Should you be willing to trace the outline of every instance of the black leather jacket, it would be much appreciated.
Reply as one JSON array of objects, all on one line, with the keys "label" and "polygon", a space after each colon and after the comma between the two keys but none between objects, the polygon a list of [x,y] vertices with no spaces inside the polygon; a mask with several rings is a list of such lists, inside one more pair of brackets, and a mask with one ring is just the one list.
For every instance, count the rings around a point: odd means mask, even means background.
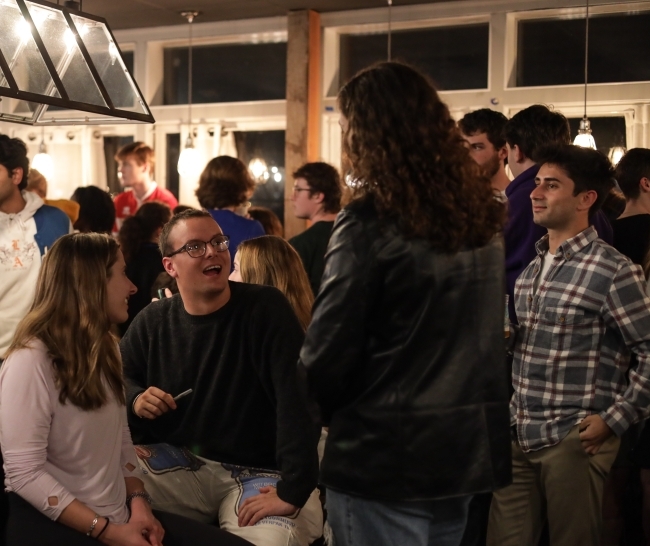
[{"label": "black leather jacket", "polygon": [[321,482],[328,487],[353,495],[386,500],[423,500],[470,494],[497,489],[511,483],[508,378],[505,357],[503,323],[505,301],[504,258],[502,241],[496,240],[482,248],[446,255],[433,250],[422,240],[405,240],[393,226],[380,227],[371,200],[353,203],[339,214],[329,244],[324,275],[300,358],[309,382],[310,391],[320,405],[322,421],[330,427],[321,470]]}]

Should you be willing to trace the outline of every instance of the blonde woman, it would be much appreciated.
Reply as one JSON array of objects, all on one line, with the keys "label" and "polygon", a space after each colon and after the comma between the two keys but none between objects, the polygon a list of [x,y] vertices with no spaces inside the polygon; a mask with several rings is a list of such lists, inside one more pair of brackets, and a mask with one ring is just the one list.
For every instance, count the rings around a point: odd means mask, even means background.
[{"label": "blonde woman", "polygon": [[164,536],[164,546],[209,544],[240,545],[249,543],[215,528],[151,509],[151,499],[144,488],[126,420],[125,397],[121,358],[111,327],[128,319],[128,299],[137,290],[125,274],[125,262],[117,242],[108,236],[99,234],[71,234],[58,239],[44,259],[31,312],[20,323],[0,373],[0,440],[6,473],[5,486],[9,493],[10,513],[7,529],[7,546],[90,546],[98,542],[118,546],[162,546]]},{"label": "blonde woman", "polygon": [[297,316],[302,327],[305,331],[311,319],[311,310],[314,298],[305,269],[299,256],[292,246],[283,239],[276,236],[262,236],[242,242],[239,246],[233,261],[234,268],[229,278],[233,281],[272,286],[280,290],[288,300]]}]

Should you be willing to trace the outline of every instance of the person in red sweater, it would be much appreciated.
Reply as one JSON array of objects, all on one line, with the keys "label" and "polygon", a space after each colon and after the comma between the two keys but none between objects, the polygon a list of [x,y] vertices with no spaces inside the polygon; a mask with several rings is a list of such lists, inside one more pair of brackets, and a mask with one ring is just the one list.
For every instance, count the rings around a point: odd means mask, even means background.
[{"label": "person in red sweater", "polygon": [[144,202],[158,201],[168,205],[172,210],[178,205],[178,201],[170,191],[159,187],[152,179],[155,163],[154,150],[143,142],[134,142],[121,148],[116,155],[115,158],[118,163],[118,172],[124,191],[115,197],[114,202],[116,213],[116,224],[113,231],[118,232],[124,220],[133,215]]}]

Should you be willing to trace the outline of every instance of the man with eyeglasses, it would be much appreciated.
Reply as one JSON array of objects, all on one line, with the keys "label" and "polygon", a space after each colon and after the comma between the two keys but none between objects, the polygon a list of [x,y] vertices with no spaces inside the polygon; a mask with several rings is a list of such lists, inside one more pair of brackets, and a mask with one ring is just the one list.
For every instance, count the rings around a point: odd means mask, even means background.
[{"label": "man with eyeglasses", "polygon": [[300,256],[309,278],[315,296],[318,292],[324,268],[324,258],[336,216],[340,210],[342,188],[339,173],[335,168],[325,162],[315,162],[305,164],[293,173],[294,183],[292,199],[295,215],[299,218],[308,219],[311,225],[306,231],[288,240]]},{"label": "man with eyeglasses", "polygon": [[[179,295],[153,303],[137,315],[120,344],[127,386],[128,417],[145,482],[158,508],[210,523],[216,522],[224,529],[261,546],[294,544],[307,546],[322,533],[322,512],[316,487],[318,468],[316,446],[320,432],[309,419],[308,410],[299,394],[296,364],[304,335],[296,317],[285,297],[273,287],[228,282],[230,270],[229,238],[207,212],[192,210],[176,215],[163,229],[159,242],[166,272],[178,282]],[[190,389],[189,395],[178,397]]]}]

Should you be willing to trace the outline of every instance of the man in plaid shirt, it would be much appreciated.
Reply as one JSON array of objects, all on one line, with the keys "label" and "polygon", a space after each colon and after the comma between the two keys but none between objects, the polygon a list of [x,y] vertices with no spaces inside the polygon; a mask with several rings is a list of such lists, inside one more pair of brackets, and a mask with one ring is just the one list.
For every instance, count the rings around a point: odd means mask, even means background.
[{"label": "man in plaid shirt", "polygon": [[[564,144],[546,151],[531,196],[534,221],[549,231],[537,244],[537,256],[518,278],[515,289],[516,308],[520,323],[513,364],[513,394],[511,405],[513,484],[493,494],[488,531],[488,546],[536,545],[547,516],[552,546],[590,546],[600,544],[602,491],[605,479],[618,452],[620,435],[633,423],[647,417],[650,410],[650,300],[646,295],[642,269],[603,241],[589,223],[613,185],[613,170],[608,159],[597,151]],[[630,368],[631,351],[638,355],[638,366]]]}]

